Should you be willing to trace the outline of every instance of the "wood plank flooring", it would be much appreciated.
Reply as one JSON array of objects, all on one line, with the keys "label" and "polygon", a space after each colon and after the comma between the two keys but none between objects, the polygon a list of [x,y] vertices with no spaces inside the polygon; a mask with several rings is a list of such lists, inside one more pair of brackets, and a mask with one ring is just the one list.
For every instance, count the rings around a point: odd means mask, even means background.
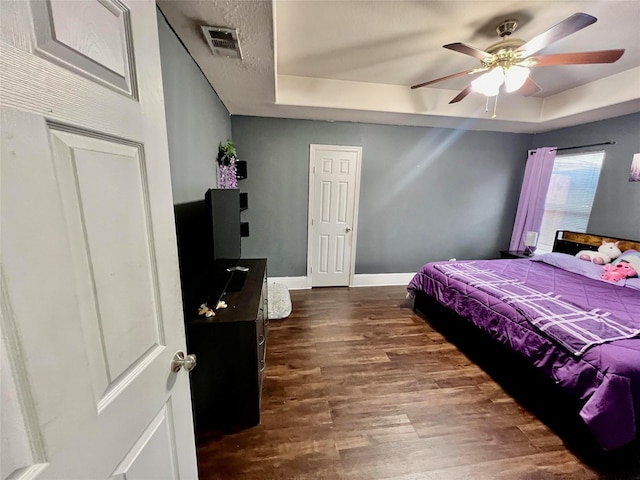
[{"label": "wood plank flooring", "polygon": [[199,432],[197,440],[200,477],[204,479],[394,479],[398,480],[455,479],[640,478],[640,456],[638,443],[609,455],[598,450],[572,414],[570,402],[538,385],[534,375],[518,369],[517,362],[508,362],[508,369],[493,347],[462,334],[455,338],[460,327],[455,326],[452,332],[433,327],[435,318],[426,320],[412,311],[403,287],[367,287],[359,288],[332,288],[292,291],[293,312],[289,318],[269,323],[266,372],[263,389],[261,425],[233,433]]}]

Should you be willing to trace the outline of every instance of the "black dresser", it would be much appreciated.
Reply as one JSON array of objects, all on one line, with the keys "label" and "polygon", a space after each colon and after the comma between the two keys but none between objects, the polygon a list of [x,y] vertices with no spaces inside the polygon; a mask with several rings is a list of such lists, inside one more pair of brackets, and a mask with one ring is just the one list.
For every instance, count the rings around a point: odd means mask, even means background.
[{"label": "black dresser", "polygon": [[257,425],[260,421],[261,392],[266,359],[267,329],[268,320],[267,307],[267,259],[241,259],[237,265],[250,269],[246,272],[235,272],[229,282],[229,287],[222,297],[229,307],[215,311],[215,317],[199,317],[186,320],[186,327],[188,352],[197,355],[197,366],[191,373],[191,381],[196,430],[237,428]]}]

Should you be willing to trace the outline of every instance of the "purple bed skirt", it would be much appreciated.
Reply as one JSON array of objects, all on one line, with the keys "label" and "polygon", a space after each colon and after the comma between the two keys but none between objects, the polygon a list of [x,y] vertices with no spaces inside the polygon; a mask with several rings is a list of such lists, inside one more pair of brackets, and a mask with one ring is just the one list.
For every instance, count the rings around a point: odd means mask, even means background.
[{"label": "purple bed skirt", "polygon": [[[620,339],[590,347],[580,356],[573,354],[527,320],[519,310],[482,290],[460,280],[453,279],[435,267],[448,262],[435,262],[424,265],[408,285],[408,293],[415,295],[419,290],[464,317],[512,350],[519,353],[582,404],[580,414],[599,444],[606,450],[616,449],[635,439],[640,418],[640,338]],[[564,300],[585,310],[600,309],[640,324],[640,291],[588,278],[547,264],[526,259],[473,261],[473,265],[481,269],[488,269],[543,293],[552,292]]]}]

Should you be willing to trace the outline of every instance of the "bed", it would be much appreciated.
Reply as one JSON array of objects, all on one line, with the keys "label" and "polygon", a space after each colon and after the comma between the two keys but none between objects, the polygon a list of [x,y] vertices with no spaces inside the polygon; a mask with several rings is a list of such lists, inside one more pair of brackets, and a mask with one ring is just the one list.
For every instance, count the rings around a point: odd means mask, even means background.
[{"label": "bed", "polygon": [[424,265],[407,286],[408,293],[414,297],[414,310],[425,312],[434,300],[468,321],[523,358],[555,383],[578,403],[580,416],[599,445],[605,450],[615,450],[633,441],[640,427],[640,278],[625,278],[616,282],[601,280],[605,267],[574,257],[579,250],[595,250],[604,242],[617,242],[623,254],[614,261],[636,265],[640,258],[640,242],[566,231],[558,231],[552,253],[517,259],[434,262]]}]

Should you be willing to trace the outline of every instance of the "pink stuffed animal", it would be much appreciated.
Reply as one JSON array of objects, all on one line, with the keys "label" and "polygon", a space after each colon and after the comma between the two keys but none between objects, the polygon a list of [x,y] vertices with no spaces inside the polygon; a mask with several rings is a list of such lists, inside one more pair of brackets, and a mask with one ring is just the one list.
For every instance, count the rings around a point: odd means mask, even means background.
[{"label": "pink stuffed animal", "polygon": [[629,262],[621,261],[615,265],[604,265],[605,272],[602,276],[602,279],[608,281],[617,282],[625,278],[629,277],[633,277],[637,275],[636,271]]},{"label": "pink stuffed animal", "polygon": [[607,242],[603,241],[601,246],[598,249],[598,251],[584,250],[578,252],[575,256],[583,260],[589,261],[601,265],[607,264],[622,254],[618,246],[618,242]]}]

